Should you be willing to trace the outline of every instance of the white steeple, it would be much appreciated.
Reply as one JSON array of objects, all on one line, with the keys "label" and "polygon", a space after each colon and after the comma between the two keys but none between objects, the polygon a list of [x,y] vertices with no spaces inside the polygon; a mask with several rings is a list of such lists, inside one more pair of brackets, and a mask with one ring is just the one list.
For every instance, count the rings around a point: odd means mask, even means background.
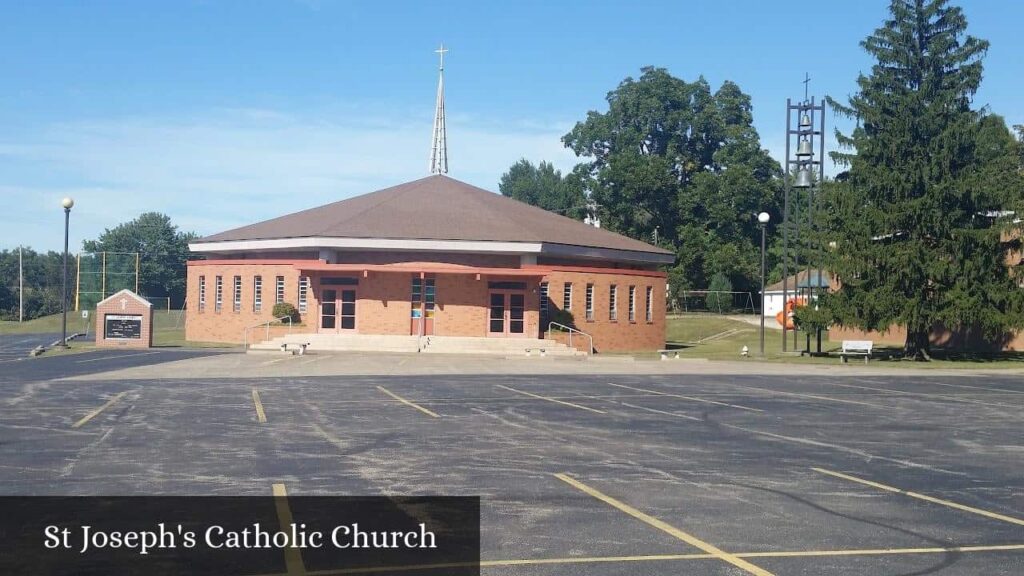
[{"label": "white steeple", "polygon": [[440,54],[439,81],[437,92],[436,109],[433,127],[430,174],[446,174],[448,170],[444,100],[444,67],[443,63],[444,55],[448,50],[442,45],[435,52]]}]

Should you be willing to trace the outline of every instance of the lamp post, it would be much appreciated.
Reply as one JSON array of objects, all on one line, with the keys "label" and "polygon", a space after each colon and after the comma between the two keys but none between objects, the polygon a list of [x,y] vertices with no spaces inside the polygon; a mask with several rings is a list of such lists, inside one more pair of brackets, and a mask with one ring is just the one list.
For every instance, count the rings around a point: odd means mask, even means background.
[{"label": "lamp post", "polygon": [[766,229],[767,225],[770,220],[770,215],[766,212],[760,212],[757,217],[761,231],[761,304],[760,308],[761,312],[760,325],[760,354],[764,358],[765,350],[765,279],[766,257]]},{"label": "lamp post", "polygon": [[69,216],[75,201],[70,197],[66,197],[62,200],[61,204],[64,209],[65,216],[64,239],[63,268],[63,287],[62,310],[62,331],[61,346],[67,349],[67,316],[68,294],[67,264],[68,256]]}]

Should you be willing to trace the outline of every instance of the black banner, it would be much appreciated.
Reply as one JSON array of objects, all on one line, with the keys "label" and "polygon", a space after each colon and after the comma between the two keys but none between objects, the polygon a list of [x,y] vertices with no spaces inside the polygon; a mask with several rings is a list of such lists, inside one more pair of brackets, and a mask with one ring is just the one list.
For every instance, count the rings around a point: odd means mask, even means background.
[{"label": "black banner", "polygon": [[0,575],[116,575],[163,576],[178,575],[267,576],[316,572],[320,574],[407,574],[429,576],[479,576],[479,497],[0,497]]},{"label": "black banner", "polygon": [[141,334],[142,316],[138,315],[106,314],[104,320],[104,339],[141,339]]}]

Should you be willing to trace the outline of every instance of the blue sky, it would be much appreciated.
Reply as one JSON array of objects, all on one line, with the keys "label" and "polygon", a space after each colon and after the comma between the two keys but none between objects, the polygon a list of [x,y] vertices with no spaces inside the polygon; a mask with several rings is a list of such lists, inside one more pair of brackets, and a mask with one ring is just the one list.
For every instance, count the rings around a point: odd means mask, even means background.
[{"label": "blue sky", "polygon": [[[446,62],[450,176],[496,191],[500,175],[517,159],[548,160],[568,170],[577,160],[558,140],[590,110],[605,110],[605,94],[645,65],[660,66],[689,81],[703,74],[714,88],[728,78],[752,96],[762,144],[777,156],[784,145],[785,98],[801,98],[804,71],[812,75],[811,94],[842,97],[854,91],[856,74],[872,65],[858,43],[886,18],[887,0],[828,1],[800,11],[793,2],[730,0],[725,2],[625,1],[483,3],[479,2],[204,1],[142,2],[118,1],[4,2],[0,31],[0,246],[59,250],[62,240],[60,198],[74,196],[71,247],[147,210],[165,212],[184,229],[206,234],[426,176],[437,67],[435,49],[442,40],[450,50]],[[1024,123],[1024,107],[1019,96],[1024,40],[1019,32],[1024,2],[964,0],[971,33],[991,41],[983,87],[975,101],[1015,123]]]}]

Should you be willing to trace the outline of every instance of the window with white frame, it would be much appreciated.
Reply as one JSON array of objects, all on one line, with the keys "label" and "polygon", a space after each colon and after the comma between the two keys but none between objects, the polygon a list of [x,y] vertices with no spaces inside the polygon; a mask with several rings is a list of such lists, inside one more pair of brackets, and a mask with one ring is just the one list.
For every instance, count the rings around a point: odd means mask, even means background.
[{"label": "window with white frame", "polygon": [[223,279],[221,275],[217,275],[215,279],[215,311],[219,313],[222,309],[223,295]]},{"label": "window with white frame", "polygon": [[653,287],[649,286],[646,289],[646,322],[653,322]]},{"label": "window with white frame", "polygon": [[617,321],[617,285],[610,285],[609,294],[609,321]]},{"label": "window with white frame", "polygon": [[298,296],[298,310],[300,314],[305,314],[308,307],[308,289],[310,281],[309,277],[299,277]]},{"label": "window with white frame", "polygon": [[594,284],[587,284],[586,288],[585,311],[587,321],[594,321]]},{"label": "window with white frame", "polygon": [[242,292],[242,277],[237,275],[233,279],[233,312],[240,312],[241,308]]},{"label": "window with white frame", "polygon": [[262,308],[262,276],[256,274],[253,281],[253,311],[256,313],[260,313]]},{"label": "window with white frame", "polygon": [[563,310],[567,311],[571,311],[572,307],[572,282],[565,282],[563,289]]},{"label": "window with white frame", "polygon": [[540,299],[539,308],[542,323],[546,323],[548,316],[548,312],[549,308],[548,303],[548,282],[542,282],[540,285]]},{"label": "window with white frame", "polygon": [[276,276],[275,295],[275,304],[278,304],[284,302],[285,296],[285,280],[284,276]]},{"label": "window with white frame", "polygon": [[206,289],[205,276],[201,275],[199,278],[199,289],[198,308],[199,312],[204,312],[206,303]]},{"label": "window with white frame", "polygon": [[630,322],[635,322],[636,318],[636,308],[635,304],[636,294],[636,286],[629,286],[628,293],[628,318]]}]

